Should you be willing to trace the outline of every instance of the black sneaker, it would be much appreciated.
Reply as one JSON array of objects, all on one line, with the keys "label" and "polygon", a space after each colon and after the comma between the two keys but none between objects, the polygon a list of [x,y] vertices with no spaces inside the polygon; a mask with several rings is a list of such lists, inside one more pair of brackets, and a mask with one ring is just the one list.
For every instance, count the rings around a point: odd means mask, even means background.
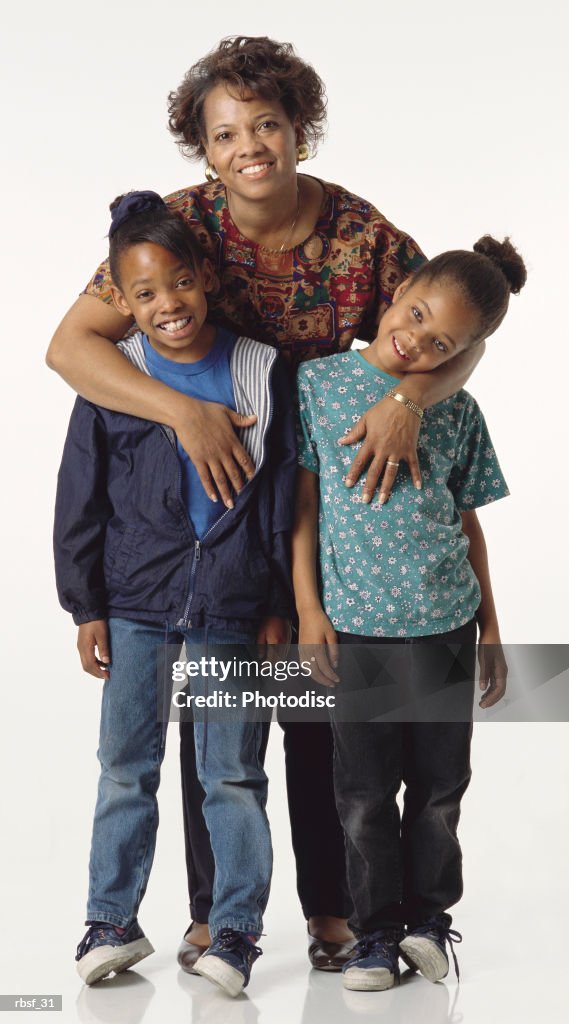
[{"label": "black sneaker", "polygon": [[121,973],[155,951],[135,919],[121,935],[112,924],[101,922],[87,922],[90,926],[82,941],[77,948],[76,960],[78,973],[86,985],[91,985],[103,979],[113,972]]},{"label": "black sneaker", "polygon": [[403,932],[390,929],[382,929],[363,937],[355,945],[352,956],[342,968],[342,981],[345,988],[358,991],[379,991],[391,988],[400,975],[398,960],[398,943]]},{"label": "black sneaker", "polygon": [[401,957],[408,966],[419,971],[431,982],[437,982],[442,980],[448,975],[449,965],[446,945],[448,941],[452,953],[457,979],[460,977],[457,958],[452,944],[462,942],[462,934],[450,928],[451,920],[450,916],[446,914],[441,914],[408,931],[406,937],[400,942],[399,947]]},{"label": "black sneaker", "polygon": [[262,950],[253,943],[246,934],[232,929],[222,929],[217,935],[207,950],[194,964],[194,971],[219,985],[231,996],[236,996],[248,985],[252,966],[256,959],[262,954]]}]

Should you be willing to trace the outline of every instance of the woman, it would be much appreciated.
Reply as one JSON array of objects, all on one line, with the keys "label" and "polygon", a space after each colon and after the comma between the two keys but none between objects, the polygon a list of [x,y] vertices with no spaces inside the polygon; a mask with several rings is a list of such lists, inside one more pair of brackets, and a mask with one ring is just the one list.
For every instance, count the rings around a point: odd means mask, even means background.
[{"label": "woman", "polygon": [[[208,183],[166,197],[195,230],[216,271],[219,285],[210,302],[210,319],[279,348],[293,367],[303,360],[349,348],[356,337],[372,341],[379,320],[400,281],[422,261],[422,254],[412,239],[398,231],[369,204],[341,188],[297,172],[297,164],[314,151],[322,134],[325,115],[325,87],[313,69],[296,56],[291,46],[262,37],[228,39],[190,69],[179,89],[170,95],[170,130],[189,157],[205,157]],[[238,492],[255,469],[234,433],[244,418],[220,405],[196,402],[135,370],[112,344],[124,335],[128,323],[110,305],[108,268],[103,264],[57,330],[47,360],[73,387],[96,404],[171,425],[195,465],[207,494],[232,506],[232,489]],[[311,963],[324,970],[339,970],[348,957],[353,940],[345,922],[350,910],[345,886],[343,837],[335,810],[332,783],[332,741],[328,725],[284,724],[288,797],[299,894],[308,925]],[[384,467],[379,501],[387,501],[401,457],[408,461],[415,484],[421,486],[415,450],[420,409],[448,397],[464,384],[482,352],[464,354],[432,374],[406,375],[395,401],[387,397],[363,417],[347,437],[348,442],[364,439],[346,482],[352,486],[369,463],[362,500],[370,500]],[[207,925],[213,876],[213,861],[201,809],[203,795],[196,776],[192,729],[182,727],[182,776],[192,925],[180,947],[179,962],[188,971],[208,942]]]}]

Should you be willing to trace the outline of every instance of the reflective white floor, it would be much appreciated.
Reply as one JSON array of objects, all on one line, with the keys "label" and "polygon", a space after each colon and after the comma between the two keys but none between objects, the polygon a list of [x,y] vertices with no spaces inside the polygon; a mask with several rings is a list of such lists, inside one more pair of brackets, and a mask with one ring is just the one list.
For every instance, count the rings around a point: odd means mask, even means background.
[{"label": "reflective white floor", "polygon": [[[2,843],[0,992],[14,994],[63,994],[63,1010],[57,1020],[119,1024],[352,1024],[366,1019],[394,1024],[518,1024],[535,1020],[560,1024],[568,1019],[565,952],[568,910],[566,725],[499,725],[480,726],[474,748],[474,779],[464,803],[461,831],[465,860],[465,898],[455,910],[454,926],[465,936],[457,950],[462,978],[458,986],[452,968],[447,982],[435,985],[404,970],[399,987],[384,993],[356,993],[343,990],[339,976],[311,971],[306,956],[306,932],[296,901],[284,796],[280,731],[274,728],[268,759],[271,781],[270,807],[275,851],[275,876],[261,958],[255,966],[249,988],[234,1001],[202,978],[184,975],[175,964],[176,946],[187,921],[184,911],[184,873],[179,818],[176,738],[173,734],[163,778],[159,843],[150,887],[141,912],[141,923],[157,951],[134,970],[87,990],[74,972],[73,950],[83,933],[82,919],[90,820],[96,774],[92,752],[79,754],[72,774],[57,751],[34,780],[33,799]],[[21,1019],[21,1014],[6,1012],[0,1022]],[[82,746],[88,735],[70,741]]]}]

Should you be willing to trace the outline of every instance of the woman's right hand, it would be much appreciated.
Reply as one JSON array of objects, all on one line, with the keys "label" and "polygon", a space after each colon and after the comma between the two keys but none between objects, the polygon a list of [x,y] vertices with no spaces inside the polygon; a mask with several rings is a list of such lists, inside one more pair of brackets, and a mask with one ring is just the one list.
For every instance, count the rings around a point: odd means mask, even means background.
[{"label": "woman's right hand", "polygon": [[299,660],[311,662],[311,676],[316,681],[331,688],[341,681],[335,671],[338,664],[338,639],[333,626],[323,609],[319,606],[305,611],[299,611]]},{"label": "woman's right hand", "polygon": [[242,415],[221,404],[186,398],[185,403],[177,412],[176,421],[172,424],[180,443],[187,453],[195,468],[206,493],[212,501],[218,501],[218,494],[228,509],[234,507],[232,493],[238,493],[255,472],[255,467],[249,455],[238,439],[235,430],[253,425],[258,418],[253,415]]}]

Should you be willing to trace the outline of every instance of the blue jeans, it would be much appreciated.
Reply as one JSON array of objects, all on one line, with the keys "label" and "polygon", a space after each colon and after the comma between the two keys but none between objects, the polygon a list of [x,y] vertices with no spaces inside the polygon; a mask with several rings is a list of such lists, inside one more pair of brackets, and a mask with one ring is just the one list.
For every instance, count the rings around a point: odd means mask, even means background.
[{"label": "blue jeans", "polygon": [[[158,821],[157,793],[168,725],[157,720],[157,661],[163,643],[186,643],[188,654],[192,644],[252,643],[254,635],[199,629],[178,631],[113,617],[108,621],[111,651],[111,677],[104,683],[98,756],[101,768],[93,827],[87,919],[107,922],[123,927],[136,918],[148,881],[154,854]],[[262,742],[262,723],[240,721],[194,722],[198,777],[206,793],[203,809],[215,859],[214,898],[209,924],[213,936],[226,927],[258,935],[262,932],[262,917],[268,898],[272,867],[272,851],[269,824],[266,814],[267,778],[258,755]],[[192,678],[192,692],[205,692],[207,681]]]}]

